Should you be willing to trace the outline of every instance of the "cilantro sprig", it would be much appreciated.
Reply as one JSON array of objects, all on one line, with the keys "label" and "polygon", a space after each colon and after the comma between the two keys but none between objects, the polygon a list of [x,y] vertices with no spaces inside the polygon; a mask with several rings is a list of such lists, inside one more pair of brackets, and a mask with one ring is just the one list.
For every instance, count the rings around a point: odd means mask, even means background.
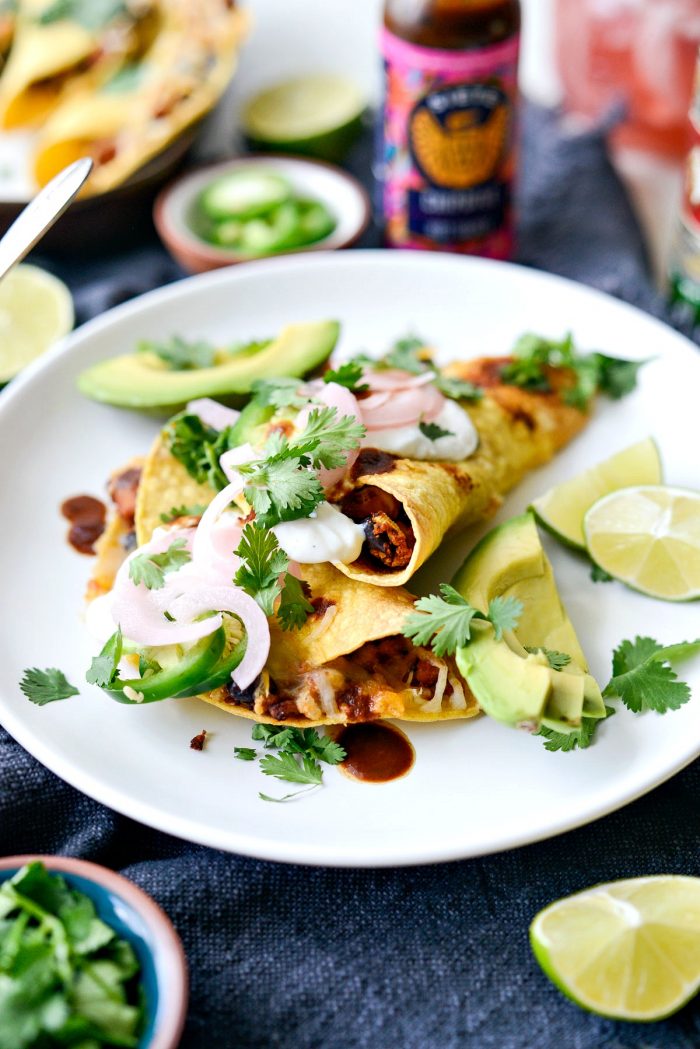
[{"label": "cilantro sprig", "polygon": [[619,399],[632,391],[636,387],[638,372],[648,360],[636,361],[616,358],[597,352],[584,354],[577,350],[571,333],[566,334],[562,340],[550,340],[532,333],[526,333],[518,339],[512,351],[514,360],[503,367],[501,377],[503,382],[536,392],[547,392],[551,390],[548,368],[566,368],[572,371],[575,383],[562,393],[564,401],[572,406],[585,410],[595,394],[600,391],[613,399]]},{"label": "cilantro sprig", "polygon": [[437,369],[424,339],[414,335],[410,335],[396,341],[390,349],[383,357],[373,358],[365,354],[357,355],[343,367],[352,367],[359,370],[360,375],[365,367],[377,370],[396,369],[419,375],[433,371],[433,383],[448,399],[477,401],[483,397],[483,389],[470,382],[459,378],[444,375]]},{"label": "cilantro sprig", "polygon": [[165,583],[165,576],[171,572],[178,570],[191,560],[191,554],[185,549],[186,541],[183,537],[175,540],[166,551],[156,554],[145,552],[134,556],[129,563],[129,577],[136,586],[142,582],[147,589],[161,589]]},{"label": "cilantro sprig", "polygon": [[544,654],[551,669],[559,671],[563,670],[571,661],[571,656],[566,653],[540,646],[524,646],[526,651],[530,653],[536,653],[541,652]]},{"label": "cilantro sprig", "polygon": [[166,364],[171,371],[183,371],[214,366],[217,351],[215,346],[206,340],[196,340],[190,341],[178,335],[173,335],[168,339],[162,341],[148,340],[140,340],[137,345],[137,352],[153,354]]},{"label": "cilantro sprig", "polygon": [[219,463],[220,457],[236,444],[232,426],[219,431],[205,423],[196,415],[183,412],[173,418],[164,431],[166,441],[171,453],[185,468],[190,476],[200,484],[210,484],[215,491],[223,489],[229,482]]},{"label": "cilantro sprig", "polygon": [[256,521],[245,525],[239,545],[235,552],[242,562],[234,578],[235,583],[253,597],[268,617],[275,615],[275,605],[280,598],[276,613],[282,629],[294,629],[302,626],[313,609],[305,594],[300,581],[288,573],[289,559],[279,545],[274,533],[264,528]]},{"label": "cilantro sprig", "polygon": [[19,687],[26,698],[36,705],[41,706],[79,694],[79,690],[68,681],[63,672],[56,668],[41,669],[37,668],[29,668],[24,670]]},{"label": "cilantro sprig", "polygon": [[550,752],[561,751],[566,752],[578,749],[585,749],[593,743],[595,733],[599,725],[608,718],[615,714],[615,708],[605,705],[606,714],[605,718],[582,717],[580,726],[568,732],[559,732],[541,724],[537,735],[545,738],[544,748]]},{"label": "cilantro sprig", "polygon": [[662,715],[671,710],[677,710],[690,699],[691,691],[686,682],[679,681],[671,664],[688,658],[700,652],[700,639],[668,646],[664,646],[652,638],[638,635],[634,641],[624,640],[613,653],[612,678],[602,693],[606,697],[619,697],[627,708],[636,713],[652,710]]},{"label": "cilantro sprig", "polygon": [[435,423],[431,422],[419,422],[418,428],[422,434],[432,441],[435,441],[443,437],[450,436],[454,436],[454,433],[441,427]]},{"label": "cilantro sprig", "polygon": [[310,397],[301,392],[302,384],[298,378],[288,377],[280,377],[272,379],[258,379],[252,385],[252,397],[259,406],[271,406],[277,409],[283,409],[288,407],[301,408],[309,402]]},{"label": "cilantro sprig", "polygon": [[259,459],[237,467],[245,482],[244,495],[254,510],[257,522],[269,528],[281,522],[308,516],[326,497],[316,472],[320,468],[332,469],[346,463],[348,451],[358,446],[366,429],[351,416],[338,416],[335,406],[311,409],[304,431],[290,439],[279,433],[273,434],[268,440]]},{"label": "cilantro sprig", "polygon": [[200,517],[206,511],[206,506],[200,504],[184,505],[170,507],[170,511],[160,514],[160,519],[162,523],[169,523],[181,517]]},{"label": "cilantro sprig", "polygon": [[[260,769],[264,774],[282,781],[306,785],[305,789],[275,798],[261,792],[259,796],[262,800],[273,802],[284,802],[322,785],[323,773],[322,764],[337,765],[346,758],[346,751],[330,737],[321,735],[314,729],[301,729],[257,723],[252,729],[252,739],[263,744],[264,750],[276,750],[278,754],[264,754],[259,760]],[[250,761],[260,756],[254,748],[235,748],[234,753],[241,760]]]},{"label": "cilantro sprig", "polygon": [[408,615],[403,627],[403,634],[412,640],[415,646],[430,646],[437,656],[453,655],[457,649],[466,645],[471,639],[474,621],[489,622],[493,628],[496,639],[501,640],[504,631],[515,628],[522,612],[522,602],[512,597],[495,597],[489,604],[487,614],[472,606],[450,584],[440,584],[440,595],[431,595],[418,599],[415,603],[416,611]]},{"label": "cilantro sprig", "polygon": [[49,872],[41,861],[28,863],[0,887],[0,1043],[3,1049],[21,1049],[57,1045],[134,1048],[141,1042],[144,1026],[144,1003],[140,964],[131,944],[97,916],[92,900],[57,874]]},{"label": "cilantro sprig", "polygon": [[86,674],[86,681],[102,688],[110,688],[118,678],[118,667],[123,653],[123,640],[121,631],[119,627],[116,632],[110,637],[99,654],[92,659],[91,665]]},{"label": "cilantro sprig", "polygon": [[343,363],[336,369],[327,370],[323,375],[323,379],[325,383],[333,382],[347,388],[353,393],[361,393],[369,390],[369,384],[362,381],[364,368],[359,361],[354,360]]}]

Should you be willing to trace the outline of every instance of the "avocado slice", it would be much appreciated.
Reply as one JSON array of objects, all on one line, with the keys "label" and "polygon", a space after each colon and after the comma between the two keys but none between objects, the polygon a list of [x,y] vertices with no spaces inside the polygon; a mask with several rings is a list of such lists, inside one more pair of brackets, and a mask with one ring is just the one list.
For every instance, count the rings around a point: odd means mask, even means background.
[{"label": "avocado slice", "polygon": [[[457,662],[479,703],[488,715],[512,725],[525,723],[544,724],[559,731],[569,731],[579,726],[583,717],[605,717],[605,708],[599,687],[591,675],[575,631],[558,593],[551,565],[544,552],[532,513],[526,513],[510,520],[492,530],[473,550],[453,580],[453,585],[470,604],[486,613],[490,601],[497,596],[513,596],[523,603],[523,611],[515,630],[505,631],[502,641],[496,641],[492,629],[477,626],[470,644],[457,652]],[[552,669],[542,651],[527,651],[544,648],[564,652],[570,656],[570,663],[560,671]]]},{"label": "avocado slice", "polygon": [[173,412],[190,400],[202,397],[213,397],[240,402],[250,392],[254,380],[275,376],[302,376],[320,365],[332,351],[337,341],[340,327],[336,320],[287,325],[274,340],[252,354],[227,357],[223,352],[221,362],[210,367],[171,371],[157,355],[146,352],[135,352],[102,361],[81,373],[78,379],[79,390],[92,399],[127,408]]}]

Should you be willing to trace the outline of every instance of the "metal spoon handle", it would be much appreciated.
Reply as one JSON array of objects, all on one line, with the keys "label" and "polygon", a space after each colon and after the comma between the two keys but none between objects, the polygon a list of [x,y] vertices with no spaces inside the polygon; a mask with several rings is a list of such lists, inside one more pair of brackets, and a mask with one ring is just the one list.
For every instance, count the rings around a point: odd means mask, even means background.
[{"label": "metal spoon handle", "polygon": [[78,160],[67,167],[51,180],[21,212],[0,240],[0,281],[14,265],[22,260],[63,213],[77,193],[89,175],[93,165],[92,159],[86,157]]}]

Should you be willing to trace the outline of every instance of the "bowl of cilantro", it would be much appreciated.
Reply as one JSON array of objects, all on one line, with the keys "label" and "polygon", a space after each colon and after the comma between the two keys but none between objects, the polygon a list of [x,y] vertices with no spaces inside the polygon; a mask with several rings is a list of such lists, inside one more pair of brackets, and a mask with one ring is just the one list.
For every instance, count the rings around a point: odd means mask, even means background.
[{"label": "bowl of cilantro", "polygon": [[15,1049],[60,1046],[96,1049],[115,1045],[128,1049],[176,1049],[184,1024],[188,994],[187,968],[183,948],[168,917],[146,893],[124,877],[96,864],[72,858],[22,855],[0,859],[0,1046]]}]

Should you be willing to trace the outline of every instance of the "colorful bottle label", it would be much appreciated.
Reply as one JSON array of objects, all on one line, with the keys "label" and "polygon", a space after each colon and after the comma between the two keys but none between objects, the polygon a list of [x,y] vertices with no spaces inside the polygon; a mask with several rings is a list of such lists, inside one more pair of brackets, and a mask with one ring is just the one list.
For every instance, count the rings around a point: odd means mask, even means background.
[{"label": "colorful bottle label", "polygon": [[515,160],[514,147],[519,35],[496,45],[470,51],[431,49],[405,42],[384,28],[381,41],[385,73],[385,94],[377,157],[378,198],[389,246],[449,251],[504,259],[512,256],[513,247],[512,185]]}]

